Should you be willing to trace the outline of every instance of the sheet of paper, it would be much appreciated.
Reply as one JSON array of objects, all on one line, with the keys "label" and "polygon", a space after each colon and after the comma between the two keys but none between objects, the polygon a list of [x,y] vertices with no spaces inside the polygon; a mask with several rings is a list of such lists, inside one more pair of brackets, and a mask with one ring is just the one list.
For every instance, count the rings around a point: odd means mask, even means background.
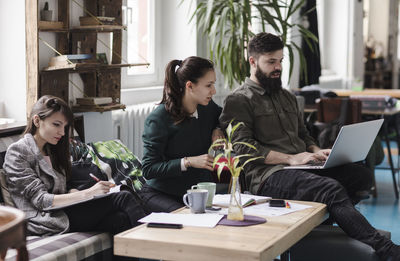
[{"label": "sheet of paper", "polygon": [[[287,214],[309,208],[311,208],[311,206],[302,204],[294,203],[289,202],[291,208],[275,207],[269,207],[269,203],[266,203],[254,205],[244,208],[243,208],[245,216],[246,215],[266,216],[268,217],[279,216]],[[217,213],[226,215],[228,212],[228,208],[224,208],[217,212]]]},{"label": "sheet of paper", "polygon": [[278,207],[269,207],[269,203],[265,203],[263,204],[253,205],[246,208],[244,208],[244,213],[248,215],[253,215],[274,216],[279,216],[287,214],[309,208],[311,208],[311,206],[295,203],[288,203],[290,204],[290,208]]},{"label": "sheet of paper", "polygon": [[115,186],[110,188],[109,192],[107,193],[114,193],[122,191],[121,190],[121,186],[123,185],[117,185]]},{"label": "sheet of paper", "polygon": [[53,207],[49,207],[42,210],[46,211],[52,211],[62,209],[71,206],[79,204],[93,200],[109,196],[110,194],[120,192],[123,187],[123,186],[127,186],[125,185],[116,185],[118,186],[111,187],[108,193],[94,196],[95,197],[89,198],[75,202],[60,206]]},{"label": "sheet of paper", "polygon": [[42,210],[46,211],[50,211],[59,210],[68,207],[72,206],[86,202],[97,199],[109,196],[111,194],[109,193],[105,193],[107,194],[103,194],[95,196],[94,197],[85,199],[75,202],[64,205],[59,206],[49,207]]},{"label": "sheet of paper", "polygon": [[[225,207],[228,207],[229,205],[230,198],[230,194],[216,194],[213,199],[213,205]],[[248,194],[241,194],[241,201],[243,206],[246,202],[247,202],[252,199],[257,200],[255,201],[262,199],[271,199],[270,197],[260,196]]]},{"label": "sheet of paper", "polygon": [[208,227],[212,228],[216,226],[218,222],[222,219],[223,215],[207,213],[203,214],[185,214],[163,213],[154,213],[154,212],[149,215],[139,220],[139,222],[146,223],[154,222],[157,223],[183,224],[181,225],[185,226]]}]

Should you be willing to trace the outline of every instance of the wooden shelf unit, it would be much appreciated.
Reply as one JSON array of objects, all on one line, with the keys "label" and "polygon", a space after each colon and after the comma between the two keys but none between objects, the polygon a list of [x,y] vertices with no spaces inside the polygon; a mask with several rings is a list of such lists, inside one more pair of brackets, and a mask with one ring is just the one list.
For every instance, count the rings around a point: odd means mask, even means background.
[{"label": "wooden shelf unit", "polygon": [[94,105],[88,106],[82,105],[72,106],[73,112],[85,112],[89,110],[90,111],[98,112],[102,112],[119,109],[125,109],[126,107],[125,105],[121,104],[112,104],[108,105]]},{"label": "wooden shelf unit", "polygon": [[40,73],[55,71],[68,71],[69,73],[90,71],[93,70],[99,70],[99,69],[103,70],[119,68],[137,66],[143,66],[150,65],[147,63],[143,63],[123,64],[110,64],[90,63],[77,63],[75,68],[67,68],[47,69],[43,69]]},{"label": "wooden shelf unit", "polygon": [[[122,30],[126,28],[122,24],[122,0],[85,0],[85,9],[95,16],[100,16],[115,17],[114,23],[117,25],[90,25],[70,27],[70,4],[73,0],[54,0],[57,4],[58,14],[57,21],[48,23],[39,21],[39,0],[26,0],[26,46],[27,90],[27,111],[29,112],[32,106],[40,96],[47,94],[54,95],[62,98],[68,102],[69,100],[69,73],[78,73],[84,85],[83,89],[85,96],[100,97],[107,96],[113,98],[113,103],[120,104],[121,74],[121,67],[148,65],[144,63],[136,64],[121,64],[122,37]],[[53,46],[60,54],[91,54],[93,58],[87,61],[89,63],[78,63],[75,68],[62,68],[54,70],[41,70],[39,67],[39,36],[40,32],[51,32],[56,34],[56,46]],[[102,64],[98,63],[96,58],[98,33],[103,33],[110,32],[113,36],[111,64]],[[54,28],[51,28],[51,24],[54,24]]]},{"label": "wooden shelf unit", "polygon": [[127,28],[125,26],[113,25],[89,25],[87,26],[82,26],[74,27],[70,30],[72,31],[76,30],[77,31],[88,30],[92,30],[100,32],[111,32],[115,30],[122,30]]}]

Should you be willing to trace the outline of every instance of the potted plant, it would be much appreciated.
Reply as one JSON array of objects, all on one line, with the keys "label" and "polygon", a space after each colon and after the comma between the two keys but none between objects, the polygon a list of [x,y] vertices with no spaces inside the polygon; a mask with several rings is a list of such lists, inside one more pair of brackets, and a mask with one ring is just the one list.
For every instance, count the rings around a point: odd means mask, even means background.
[{"label": "potted plant", "polygon": [[[302,7],[306,0],[210,0],[208,1],[198,1],[197,7],[189,21],[196,20],[198,28],[208,39],[208,47],[210,58],[218,64],[219,68],[225,79],[225,85],[232,87],[235,81],[241,84],[249,74],[250,68],[247,57],[247,46],[250,39],[255,33],[253,24],[255,21],[260,23],[262,32],[265,32],[268,26],[278,33],[281,37],[289,55],[290,64],[289,75],[292,73],[294,56],[295,52],[299,53],[300,65],[303,75],[307,75],[306,61],[300,46],[291,39],[302,36],[309,47],[313,51],[313,41],[318,42],[317,37],[302,25],[303,20],[301,16],[295,20],[292,19],[294,15]],[[303,16],[315,9],[315,7],[303,13]],[[297,33],[289,39],[287,35]]]},{"label": "potted plant", "polygon": [[[243,210],[240,194],[241,193],[240,189],[239,176],[245,165],[250,162],[264,157],[252,157],[252,154],[248,154],[236,155],[233,150],[233,146],[237,144],[241,144],[253,149],[257,151],[256,147],[248,143],[244,142],[232,142],[232,137],[234,133],[240,126],[245,124],[242,122],[237,123],[232,127],[233,119],[229,124],[226,130],[226,138],[218,139],[210,146],[209,153],[216,148],[222,148],[222,152],[216,155],[213,162],[213,169],[218,165],[217,174],[218,178],[220,178],[221,173],[224,168],[228,169],[232,177],[231,181],[230,194],[231,194],[229,207],[227,219],[232,220],[238,220],[240,221],[244,219]],[[240,158],[247,158],[243,164],[240,164]]]}]

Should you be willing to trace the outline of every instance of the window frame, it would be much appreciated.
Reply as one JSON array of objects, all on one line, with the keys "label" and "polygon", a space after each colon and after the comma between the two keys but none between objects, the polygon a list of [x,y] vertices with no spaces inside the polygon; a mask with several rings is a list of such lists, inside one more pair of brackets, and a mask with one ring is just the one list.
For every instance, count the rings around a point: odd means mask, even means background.
[{"label": "window frame", "polygon": [[[141,87],[154,86],[161,85],[162,81],[160,75],[161,55],[161,47],[159,43],[161,32],[161,17],[159,5],[159,1],[153,0],[149,0],[149,8],[150,38],[149,42],[152,43],[153,52],[154,58],[154,68],[153,72],[149,73],[137,74],[128,74],[128,68],[122,68],[121,77],[122,89],[125,89]],[[123,55],[127,60],[128,44],[127,32],[125,29],[123,32],[123,40],[124,38],[122,49]],[[127,14],[127,8],[126,10],[126,16]],[[125,6],[126,9],[126,3]]]}]

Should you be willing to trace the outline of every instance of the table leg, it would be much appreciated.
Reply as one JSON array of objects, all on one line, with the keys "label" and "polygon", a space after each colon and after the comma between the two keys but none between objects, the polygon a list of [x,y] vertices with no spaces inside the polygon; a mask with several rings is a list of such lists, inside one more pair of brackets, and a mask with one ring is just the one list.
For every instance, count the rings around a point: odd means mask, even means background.
[{"label": "table leg", "polygon": [[372,193],[373,198],[377,198],[377,191],[376,180],[375,175],[375,171],[374,169],[373,178],[373,186],[371,190],[371,195]]},{"label": "table leg", "polygon": [[[397,166],[396,168],[397,172],[395,173],[398,173],[399,169],[399,165],[400,141],[400,137],[399,133],[398,124],[397,119],[398,121],[398,115],[394,115],[394,123],[396,136],[397,148]],[[396,186],[398,192],[399,191],[400,181],[400,177],[397,177],[398,181],[397,179],[398,184],[397,182]],[[396,182],[396,176],[395,176],[393,181]]]},{"label": "table leg", "polygon": [[[383,127],[384,135],[388,153],[388,159],[390,167],[392,174],[393,184],[394,186],[394,190],[396,198],[397,200],[399,197],[399,196],[396,179],[395,174],[396,174],[396,170],[395,170],[392,158],[390,143],[390,141],[388,135],[388,120],[386,117],[383,124]],[[398,140],[397,129],[397,125],[396,128],[396,137]]]},{"label": "table leg", "polygon": [[25,245],[22,246],[17,249],[17,261],[28,261],[29,259],[29,254]]},{"label": "table leg", "polygon": [[7,249],[2,252],[0,252],[0,261],[4,261],[5,259],[5,257],[7,253]]}]

